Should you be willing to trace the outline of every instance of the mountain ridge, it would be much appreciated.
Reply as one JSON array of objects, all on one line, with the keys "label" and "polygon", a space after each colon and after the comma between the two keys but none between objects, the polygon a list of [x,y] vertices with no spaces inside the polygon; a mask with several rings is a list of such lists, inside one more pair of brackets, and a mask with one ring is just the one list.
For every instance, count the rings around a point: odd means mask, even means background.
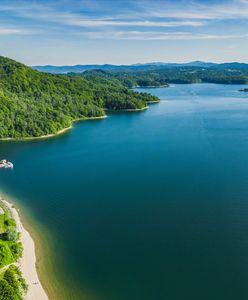
[{"label": "mountain ridge", "polygon": [[248,63],[234,62],[218,63],[199,61],[193,61],[186,63],[170,63],[162,62],[140,63],[128,65],[101,64],[80,64],[69,66],[71,65],[57,66],[53,65],[35,66],[31,66],[32,68],[41,72],[45,72],[55,74],[78,73],[82,73],[86,71],[93,70],[115,71],[119,71],[148,70],[148,71],[153,69],[155,70],[159,68],[169,68],[192,67],[200,68],[227,69],[248,69]]}]

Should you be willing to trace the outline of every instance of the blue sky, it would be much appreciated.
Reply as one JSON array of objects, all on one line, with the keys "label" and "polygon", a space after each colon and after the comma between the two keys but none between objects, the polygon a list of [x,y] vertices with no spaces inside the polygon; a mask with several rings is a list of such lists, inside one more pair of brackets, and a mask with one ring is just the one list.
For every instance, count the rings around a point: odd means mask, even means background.
[{"label": "blue sky", "polygon": [[11,57],[30,65],[45,64],[63,65],[68,64],[100,64],[104,63],[127,64],[157,61],[170,62],[183,62],[197,60],[213,61],[217,62],[232,61],[248,62],[248,0],[117,0],[0,0],[0,55]]}]

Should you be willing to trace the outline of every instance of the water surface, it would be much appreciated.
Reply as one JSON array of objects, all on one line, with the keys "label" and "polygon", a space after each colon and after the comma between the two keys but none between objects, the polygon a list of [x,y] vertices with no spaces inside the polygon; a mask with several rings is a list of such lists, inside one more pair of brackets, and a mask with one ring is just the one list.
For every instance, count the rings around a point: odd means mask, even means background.
[{"label": "water surface", "polygon": [[25,142],[0,142],[0,158],[7,158],[15,163],[14,171],[0,170],[0,188],[17,199],[19,204],[28,207],[34,221],[52,234],[53,242],[49,244],[56,268],[53,272],[61,284],[60,299],[86,300],[193,300],[248,299],[248,95],[238,91],[242,86],[202,84],[198,85],[176,85],[166,89],[145,89],[161,98],[161,103],[152,105],[146,112],[112,114],[104,120],[77,123],[71,132],[53,139]]}]

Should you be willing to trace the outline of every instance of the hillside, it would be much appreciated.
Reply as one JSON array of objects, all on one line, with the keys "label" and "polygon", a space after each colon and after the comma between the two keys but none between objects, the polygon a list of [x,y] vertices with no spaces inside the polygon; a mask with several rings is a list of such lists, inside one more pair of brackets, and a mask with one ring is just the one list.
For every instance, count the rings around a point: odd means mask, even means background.
[{"label": "hillside", "polygon": [[[100,76],[105,78],[112,79],[117,79],[124,85],[130,88],[133,87],[140,86],[144,87],[149,86],[165,86],[171,83],[178,84],[205,83],[230,84],[248,84],[248,68],[235,69],[234,67],[230,69],[212,68],[192,67],[186,66],[188,67],[173,67],[159,68],[155,71],[146,70],[132,71],[110,71],[96,70],[86,71],[80,75],[83,77],[86,77],[90,75]],[[79,74],[74,73],[74,76],[78,76]]]},{"label": "hillside", "polygon": [[178,63],[169,63],[157,62],[123,66],[125,65],[85,65],[53,67],[53,66],[34,67],[44,72],[53,73],[66,73],[72,75],[81,75],[85,77],[92,75],[98,76],[110,79],[117,79],[124,85],[129,88],[140,86],[144,87],[153,86],[165,86],[171,83],[203,83],[236,84],[248,84],[248,64],[235,62],[218,64],[209,62],[195,61],[193,62],[180,64]]},{"label": "hillside", "polygon": [[70,126],[73,120],[78,119],[99,117],[105,115],[105,109],[121,110],[128,109],[142,109],[147,106],[147,102],[154,101],[159,101],[159,99],[148,94],[134,92],[129,90],[121,84],[119,80],[93,76],[89,78],[75,77],[63,75],[56,75],[41,73],[13,60],[0,56],[0,138],[9,138],[38,137],[50,134],[54,134],[63,129]]}]

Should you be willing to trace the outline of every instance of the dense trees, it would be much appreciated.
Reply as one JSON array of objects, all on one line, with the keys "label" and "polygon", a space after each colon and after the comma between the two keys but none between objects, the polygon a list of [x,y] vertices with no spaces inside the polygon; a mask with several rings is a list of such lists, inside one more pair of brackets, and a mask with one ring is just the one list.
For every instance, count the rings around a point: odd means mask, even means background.
[{"label": "dense trees", "polygon": [[0,300],[22,300],[24,299],[23,294],[24,296],[27,291],[28,287],[20,271],[16,266],[12,265],[6,270],[0,279]]},{"label": "dense trees", "polygon": [[7,58],[0,57],[0,138],[8,138],[37,137],[56,133],[62,129],[70,126],[73,120],[78,119],[99,117],[105,115],[105,109],[120,110],[144,109],[149,102],[156,102],[160,99],[149,94],[135,92],[129,89],[134,87],[167,86],[171,83],[200,83],[204,82],[230,84],[248,84],[248,69],[235,64],[230,67],[222,67],[178,66],[159,66],[155,67],[144,66],[140,68],[125,68],[108,71],[99,70],[87,71],[81,74],[54,75],[39,72]]},{"label": "dense trees", "polygon": [[69,127],[74,119],[97,117],[105,115],[104,109],[140,109],[145,107],[149,101],[158,100],[157,98],[150,95],[139,94],[129,90],[118,80],[93,76],[79,76],[53,75],[38,72],[24,65],[4,57],[0,57],[0,138],[6,138],[37,137],[55,133],[64,128]]},{"label": "dense trees", "polygon": [[0,300],[20,300],[24,299],[24,296],[27,291],[27,285],[19,269],[13,264],[22,256],[23,248],[21,243],[19,240],[19,234],[16,230],[16,224],[14,220],[10,216],[8,211],[3,207],[0,208],[5,212],[0,215]]},{"label": "dense trees", "polygon": [[16,224],[14,220],[10,217],[8,212],[6,211],[5,210],[4,214],[0,215],[0,268],[4,268],[3,267],[12,263],[22,256],[22,252],[23,250],[22,245],[19,241],[19,233],[17,233],[16,228]]},{"label": "dense trees", "polygon": [[82,76],[89,76],[89,74],[93,74],[96,76],[101,76],[107,78],[113,78],[117,79],[124,85],[129,88],[141,86],[143,87],[154,86],[167,86],[171,83],[185,84],[196,83],[202,83],[206,82],[211,83],[234,84],[248,84],[248,69],[223,69],[213,68],[191,67],[162,67],[154,70],[136,70],[120,71],[116,70],[112,71],[103,71],[97,70],[84,72]]}]

